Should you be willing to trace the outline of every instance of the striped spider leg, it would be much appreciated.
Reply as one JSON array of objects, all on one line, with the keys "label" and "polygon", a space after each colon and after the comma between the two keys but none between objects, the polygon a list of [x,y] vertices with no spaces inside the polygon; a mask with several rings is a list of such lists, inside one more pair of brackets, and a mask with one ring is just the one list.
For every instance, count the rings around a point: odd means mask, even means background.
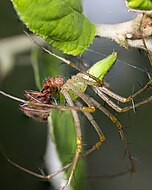
[{"label": "striped spider leg", "polygon": [[[102,81],[104,77],[115,61],[117,56],[115,52],[110,55],[110,56],[94,65],[87,71],[89,75],[81,72],[74,76],[73,76],[65,82],[61,79],[59,85],[55,84],[52,88],[52,78],[49,78],[44,82],[42,92],[25,91],[25,95],[31,100],[29,101],[22,102],[21,109],[29,116],[35,117],[40,120],[46,120],[49,114],[49,109],[55,107],[63,110],[70,109],[75,123],[77,140],[76,141],[77,146],[75,154],[72,162],[64,167],[60,171],[64,170],[71,166],[71,172],[68,180],[66,184],[63,189],[68,185],[69,185],[72,179],[78,159],[79,160],[82,149],[82,139],[80,122],[77,111],[79,110],[83,112],[86,117],[88,118],[92,125],[95,129],[99,137],[99,141],[92,148],[82,155],[83,158],[101,146],[105,140],[105,137],[99,126],[95,120],[90,112],[95,111],[95,107],[97,108],[110,118],[117,128],[126,151],[131,163],[130,171],[133,172],[135,168],[133,159],[129,151],[126,140],[124,135],[122,126],[118,120],[107,110],[98,102],[84,93],[86,90],[88,85],[92,87],[93,91],[111,107],[120,112],[119,110],[127,111],[134,108],[142,105],[151,101],[152,100],[152,96],[134,105],[131,105],[124,108],[121,108],[114,103],[108,96],[118,100],[122,100],[122,102],[130,101],[142,92],[151,85],[151,81],[149,82],[142,88],[137,92],[127,98],[124,98],[118,95],[107,88],[106,85],[101,86],[91,77],[92,75],[96,78]],[[12,164],[21,169],[27,172],[36,176],[47,180],[53,178],[51,177],[55,175],[59,172],[46,176],[39,175],[32,172],[16,164],[9,160],[8,161]],[[61,95],[61,98],[64,98],[68,106],[56,105],[56,101],[59,105],[59,100],[53,97],[58,94]],[[80,102],[76,102],[77,106],[73,102],[79,98],[84,101],[88,106],[82,106]],[[56,76],[56,80],[60,79]],[[4,93],[0,92],[1,94],[5,95]],[[38,105],[38,111],[36,110]],[[47,95],[50,93],[50,96]],[[50,88],[54,90],[50,90]]]},{"label": "striped spider leg", "polygon": [[[0,90],[0,94],[21,103],[20,108],[27,116],[32,117],[40,121],[44,121],[48,119],[50,113],[50,109],[54,109],[56,108],[62,110],[72,110],[92,112],[94,111],[94,107],[85,107],[87,106],[80,107],[76,106],[60,105],[55,105],[57,104],[56,99],[52,96],[55,96],[53,94],[59,95],[58,94],[60,90],[60,86],[64,84],[64,79],[60,77],[51,77],[44,81],[42,90],[40,91],[25,90],[24,93],[24,95],[30,100],[24,100],[13,96]],[[65,98],[67,101],[68,97],[65,92],[62,93],[65,94]]]},{"label": "striped spider leg", "polygon": [[[65,82],[64,82],[63,78],[59,77],[50,77],[45,81],[44,81],[42,90],[40,92],[36,91],[26,90],[24,94],[29,100],[27,101],[14,97],[0,90],[0,94],[6,96],[22,103],[20,106],[21,110],[28,116],[35,118],[41,121],[47,120],[50,112],[50,109],[55,108],[63,110],[71,110],[76,130],[76,134],[77,138],[76,142],[77,146],[75,155],[71,164],[71,173],[67,182],[66,186],[70,183],[74,173],[76,165],[81,153],[82,147],[82,138],[81,131],[80,122],[77,111],[88,112],[94,112],[95,108],[93,104],[84,93],[88,85],[98,85],[98,83],[92,79],[90,81],[82,78],[87,75],[80,73],[75,76]],[[117,55],[114,51],[110,56],[103,60],[97,63],[96,66],[101,65],[102,69],[98,71],[92,71],[96,73],[94,77],[100,76],[99,80],[104,77],[116,60]],[[84,101],[87,106],[75,106],[74,101],[79,97]],[[60,99],[65,100],[66,105],[60,105]],[[15,166],[18,166],[14,163],[8,159],[9,162]],[[19,166],[21,170],[24,168]]]}]

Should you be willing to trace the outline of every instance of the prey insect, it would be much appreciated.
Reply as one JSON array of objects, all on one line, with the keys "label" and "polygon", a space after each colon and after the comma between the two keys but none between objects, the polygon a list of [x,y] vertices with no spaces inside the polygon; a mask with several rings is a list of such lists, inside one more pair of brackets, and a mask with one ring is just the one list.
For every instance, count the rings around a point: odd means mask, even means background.
[{"label": "prey insect", "polygon": [[[110,97],[123,103],[130,102],[139,95],[143,92],[152,84],[152,79],[143,87],[138,91],[126,98],[120,96],[113,92],[103,83],[103,79],[112,66],[116,60],[117,55],[114,51],[110,56],[101,61],[100,61],[95,64],[87,71],[87,75],[83,72],[81,72],[66,81],[61,77],[50,77],[43,83],[43,87],[41,91],[33,91],[29,90],[25,91],[25,96],[29,99],[28,101],[17,98],[5,93],[1,91],[0,92],[3,95],[18,101],[22,103],[20,106],[21,110],[27,115],[35,118],[39,120],[47,120],[50,112],[50,109],[55,108],[63,110],[71,110],[76,130],[76,143],[77,145],[74,157],[72,162],[64,167],[61,171],[71,166],[71,172],[67,182],[63,188],[69,185],[73,177],[77,162],[80,157],[84,157],[88,155],[92,152],[101,147],[105,140],[105,137],[99,125],[93,117],[91,113],[95,111],[96,108],[105,114],[114,124],[118,130],[120,137],[125,148],[125,151],[130,161],[130,165],[129,172],[135,172],[135,166],[133,158],[129,151],[126,139],[124,134],[122,125],[113,114],[112,114],[96,100],[85,93],[87,86],[90,86],[95,93],[111,107],[118,112],[125,112],[145,104],[152,100],[152,96],[146,99],[135,104],[130,105],[122,108],[114,102],[108,97]],[[82,146],[83,142],[82,137],[80,121],[78,114],[78,111],[82,111],[86,117],[91,123],[97,133],[100,140],[87,151],[82,154]],[[57,173],[51,175],[45,176],[37,174],[26,169],[16,164],[8,159],[9,162],[15,166],[31,174],[41,178],[49,180]],[[80,102],[78,98],[80,98],[85,104],[85,106]],[[102,85],[99,86],[98,80],[100,80]],[[52,55],[48,50],[46,52]],[[44,52],[47,49],[43,48]],[[94,78],[99,79],[94,81]]]}]

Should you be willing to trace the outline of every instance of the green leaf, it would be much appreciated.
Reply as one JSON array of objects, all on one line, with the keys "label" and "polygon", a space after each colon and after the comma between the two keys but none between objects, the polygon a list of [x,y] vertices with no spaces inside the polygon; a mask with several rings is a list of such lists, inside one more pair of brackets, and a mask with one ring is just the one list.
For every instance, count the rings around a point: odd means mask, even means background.
[{"label": "green leaf", "polygon": [[127,2],[128,6],[134,9],[148,10],[152,10],[152,0],[127,0]]},{"label": "green leaf", "polygon": [[31,31],[40,36],[49,42],[53,46],[59,49],[68,54],[76,55],[80,54],[86,50],[89,46],[93,40],[96,32],[95,26],[82,14],[82,6],[80,0],[23,0],[12,0],[14,6],[17,12],[21,19],[27,26]]}]

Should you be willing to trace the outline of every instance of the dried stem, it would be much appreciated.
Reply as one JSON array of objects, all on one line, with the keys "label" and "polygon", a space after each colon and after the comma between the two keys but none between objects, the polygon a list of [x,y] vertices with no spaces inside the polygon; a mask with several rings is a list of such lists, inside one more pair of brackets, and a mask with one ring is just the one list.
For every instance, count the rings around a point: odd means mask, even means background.
[{"label": "dried stem", "polygon": [[111,39],[117,42],[118,44],[127,48],[130,47],[140,48],[145,49],[145,47],[143,43],[142,38],[145,38],[145,40],[148,50],[152,52],[152,16],[151,14],[147,14],[139,13],[135,18],[127,22],[115,24],[96,24],[97,33],[95,34],[99,37]]}]

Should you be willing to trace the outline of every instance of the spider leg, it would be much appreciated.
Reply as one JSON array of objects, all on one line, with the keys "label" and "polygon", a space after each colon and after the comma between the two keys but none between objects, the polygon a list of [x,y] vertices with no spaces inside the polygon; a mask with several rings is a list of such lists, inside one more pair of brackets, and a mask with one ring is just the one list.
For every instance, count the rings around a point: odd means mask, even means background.
[{"label": "spider leg", "polygon": [[[90,101],[86,95],[82,92],[74,85],[76,81],[72,79],[68,80],[65,86],[63,86],[65,87],[61,89],[61,93],[63,89],[66,89],[66,91],[72,90],[75,94],[83,100],[83,101],[89,106],[84,108],[86,108],[86,111],[85,109],[82,111],[93,112],[95,111],[95,108],[91,101]],[[87,109],[88,108],[88,111]]]},{"label": "spider leg", "polygon": [[[71,110],[73,117],[76,129],[76,142],[77,146],[75,154],[72,162],[65,166],[60,170],[49,175],[45,176],[38,174],[27,169],[14,162],[10,159],[8,157],[3,150],[2,151],[4,156],[10,164],[20,169],[25,172],[40,178],[45,180],[49,180],[50,179],[59,173],[68,168],[71,166],[71,172],[68,180],[64,187],[62,189],[69,185],[73,177],[77,162],[80,156],[82,147],[82,138],[81,131],[80,122],[77,111],[80,110],[84,112],[84,110],[87,111],[87,107],[76,107],[73,102],[70,96],[66,90],[67,89],[62,89],[61,92],[65,98],[69,106],[57,106],[46,104],[38,103],[30,101],[26,101],[15,97],[1,91],[0,90],[0,94],[1,94],[17,101],[24,103],[22,106],[23,110],[28,112],[27,114],[31,116],[32,116],[32,114],[36,115],[38,118],[39,119],[41,119],[41,116],[39,117],[40,111],[42,111],[42,116],[48,114],[48,108],[55,108],[63,110]],[[39,107],[38,108],[38,110],[34,110],[35,106]],[[3,148],[0,146],[1,150]],[[92,110],[94,108],[93,106]]]},{"label": "spider leg", "polygon": [[[95,129],[99,137],[99,141],[91,148],[84,154],[83,153],[83,157],[87,156],[89,154],[100,147],[103,143],[105,140],[105,138],[100,128],[94,119],[92,115],[88,112],[83,111],[85,112],[83,112],[84,114],[88,119],[91,123]],[[80,97],[88,106],[92,108],[93,107],[94,109],[94,104],[90,100],[87,95],[82,92],[72,84],[75,84],[76,81],[80,80],[80,78],[74,78],[73,76],[73,78],[69,80],[66,84],[66,86],[68,90],[70,89]],[[82,104],[79,102],[77,102],[77,105],[81,107],[82,107]]]},{"label": "spider leg", "polygon": [[[148,97],[147,99],[132,105],[128,106],[122,108],[115,103],[107,96],[106,95],[106,94],[102,92],[100,88],[96,87],[92,87],[96,94],[98,94],[98,96],[102,99],[111,107],[116,111],[119,112],[119,113],[128,111],[132,109],[134,110],[134,109],[147,103],[151,101],[152,101],[152,96]],[[133,99],[129,100],[131,101],[132,100],[133,102]]]},{"label": "spider leg", "polygon": [[50,109],[49,108],[39,107],[33,107],[26,105],[28,104],[22,104],[24,105],[20,105],[20,108],[27,116],[35,118],[41,121],[46,121],[50,113]]},{"label": "spider leg", "polygon": [[[123,132],[123,128],[121,124],[117,119],[115,116],[114,116],[98,102],[92,98],[90,97],[88,97],[92,102],[95,106],[96,107],[106,115],[107,115],[108,118],[114,123],[118,130],[120,137],[125,149],[125,153],[126,152],[128,157],[131,162],[131,166],[129,170],[129,171],[134,172],[135,170],[135,165],[132,157],[129,151],[127,143],[125,136]],[[91,123],[95,129],[98,135],[100,140],[92,147],[86,152],[84,153],[82,157],[85,157],[97,149],[102,145],[105,140],[105,138],[99,126],[90,113],[84,112],[84,114]],[[79,106],[82,106],[80,102],[75,103]]]},{"label": "spider leg", "polygon": [[11,95],[0,90],[0,95],[2,95],[9,98],[21,103],[23,103],[23,105],[26,104],[27,106],[31,106],[36,108],[37,107],[41,107],[43,110],[43,108],[47,109],[45,108],[53,109],[51,108],[65,110],[69,110],[74,109],[72,110],[83,111],[92,112],[95,110],[93,108],[85,107],[86,106],[81,107],[73,106],[68,106],[60,105],[46,104],[37,102],[29,101],[24,100]]},{"label": "spider leg", "polygon": [[73,63],[71,61],[64,58],[58,55],[57,55],[44,47],[38,42],[30,35],[26,32],[25,33],[31,40],[32,38],[32,41],[46,53],[58,59],[59,60],[63,61],[63,62],[69,66],[72,66],[70,67],[74,68],[87,76],[91,78],[95,81],[101,86],[103,85],[103,83],[100,79],[95,77],[94,75],[90,74],[86,71],[81,69],[78,67]]},{"label": "spider leg", "polygon": [[71,77],[71,79],[72,79],[79,82],[86,84],[90,86],[99,86],[97,82],[93,80],[89,77],[85,75],[82,73],[78,73],[78,74]]},{"label": "spider leg", "polygon": [[120,137],[125,149],[125,153],[126,152],[131,163],[131,167],[130,167],[129,171],[134,172],[135,170],[135,164],[133,160],[133,158],[130,153],[129,150],[126,139],[124,134],[122,125],[121,124],[113,114],[112,114],[104,107],[98,102],[92,98],[90,96],[90,99],[95,106],[109,118],[115,125],[118,130]]},{"label": "spider leg", "polygon": [[25,90],[24,93],[24,95],[32,101],[39,103],[43,103],[37,99],[36,96],[40,96],[41,93],[36,91],[29,90]]},{"label": "spider leg", "polygon": [[[90,122],[94,128],[97,133],[99,137],[99,141],[94,145],[87,151],[82,155],[83,158],[87,156],[87,155],[91,153],[97,149],[99,149],[101,145],[102,145],[105,140],[105,137],[99,126],[91,114],[87,112],[84,112],[84,114]],[[76,105],[81,106],[83,105],[81,103],[77,101],[76,104]]]},{"label": "spider leg", "polygon": [[61,169],[50,174],[45,176],[46,175],[39,174],[30,170],[25,168],[19,164],[16,163],[10,159],[2,147],[1,143],[0,145],[0,148],[3,155],[8,162],[13,166],[23,171],[24,172],[25,172],[31,175],[39,178],[45,181],[51,180],[51,179],[60,173],[69,168],[72,164],[72,162],[62,167]]},{"label": "spider leg", "polygon": [[26,101],[24,100],[11,95],[0,90],[0,94],[4,96],[14,100],[21,103],[26,103]]},{"label": "spider leg", "polygon": [[[71,181],[74,174],[74,173],[78,159],[79,159],[82,149],[82,136],[81,131],[80,122],[77,111],[75,110],[71,110],[72,115],[74,120],[76,131],[76,143],[77,145],[74,157],[72,163],[71,168],[71,172],[67,182],[62,188],[63,189],[70,184]],[[74,106],[74,105],[73,101],[68,93],[65,89],[62,89],[61,92],[64,96],[68,104],[68,105],[73,106]]]},{"label": "spider leg", "polygon": [[143,36],[142,40],[146,50],[149,61],[152,66],[152,56],[146,44],[146,42]]},{"label": "spider leg", "polygon": [[146,86],[144,86],[139,90],[133,94],[129,96],[126,98],[118,95],[112,91],[107,88],[103,86],[104,87],[98,87],[100,90],[101,91],[111,97],[123,103],[125,103],[133,100],[133,98],[134,98],[140,94],[144,91],[149,87],[152,85],[152,79],[148,82],[146,82],[148,83],[144,85]]}]

